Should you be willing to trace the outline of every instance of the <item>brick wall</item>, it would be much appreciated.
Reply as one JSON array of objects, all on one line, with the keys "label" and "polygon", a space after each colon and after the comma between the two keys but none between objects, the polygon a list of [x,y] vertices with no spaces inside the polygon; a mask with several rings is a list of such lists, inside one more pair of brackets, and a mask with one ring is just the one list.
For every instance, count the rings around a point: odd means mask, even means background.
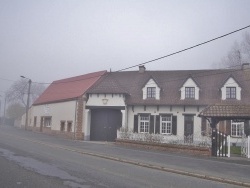
[{"label": "brick wall", "polygon": [[82,96],[78,98],[77,109],[77,114],[76,131],[76,139],[78,140],[82,140],[84,139],[84,135],[83,131],[85,116],[84,118],[85,111],[85,107],[86,101],[87,99],[85,95]]},{"label": "brick wall", "polygon": [[211,150],[210,148],[202,147],[198,147],[182,145],[167,144],[153,143],[138,141],[125,140],[121,140],[117,139],[116,142],[116,144],[122,145],[135,147],[147,149],[163,151],[179,152],[188,154],[206,156],[211,156]]},{"label": "brick wall", "polygon": [[35,132],[43,133],[49,135],[57,136],[61,138],[72,139],[74,139],[74,132],[61,131],[55,130],[51,130],[51,128],[47,127],[43,127],[42,132],[40,131],[40,127],[34,127],[28,126],[27,130],[29,130]]}]

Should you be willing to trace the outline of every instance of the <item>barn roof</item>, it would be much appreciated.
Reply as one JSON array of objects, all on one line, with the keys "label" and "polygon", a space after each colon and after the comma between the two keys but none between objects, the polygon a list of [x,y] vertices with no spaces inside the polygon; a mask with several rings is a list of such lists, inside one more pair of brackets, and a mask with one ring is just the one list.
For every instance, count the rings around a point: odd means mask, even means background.
[{"label": "barn roof", "polygon": [[98,71],[100,72],[95,72],[79,76],[63,79],[52,82],[50,85],[42,94],[33,104],[33,105],[37,105],[49,103],[54,103],[54,102],[70,100],[78,97],[82,95],[97,81],[100,77],[106,73],[106,71]]}]

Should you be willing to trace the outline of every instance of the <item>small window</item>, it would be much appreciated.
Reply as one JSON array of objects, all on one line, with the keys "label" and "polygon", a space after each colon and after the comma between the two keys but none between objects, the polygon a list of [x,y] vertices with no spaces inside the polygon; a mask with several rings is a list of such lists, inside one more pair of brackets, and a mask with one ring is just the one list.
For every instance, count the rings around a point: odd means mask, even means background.
[{"label": "small window", "polygon": [[60,127],[60,131],[64,131],[65,129],[65,121],[61,121]]},{"label": "small window", "polygon": [[226,98],[229,99],[236,99],[236,87],[226,87]]},{"label": "small window", "polygon": [[37,121],[37,116],[34,116],[34,127],[36,127]]},{"label": "small window", "polygon": [[231,121],[231,136],[236,137],[241,137],[243,135],[244,131],[244,122],[239,122]]},{"label": "small window", "polygon": [[156,87],[147,87],[147,98],[156,98]]},{"label": "small window", "polygon": [[172,116],[168,115],[169,116],[161,116],[161,133],[164,134],[172,134]]},{"label": "small window", "polygon": [[68,121],[67,124],[67,132],[72,132],[72,121]]},{"label": "small window", "polygon": [[44,126],[47,127],[51,127],[51,123],[52,117],[44,117]]},{"label": "small window", "polygon": [[193,98],[191,99],[195,98],[195,88],[193,87],[185,87],[185,98]]},{"label": "small window", "polygon": [[149,131],[149,124],[150,120],[149,115],[140,115],[140,120],[139,124],[140,122],[139,127],[140,133],[148,133]]}]

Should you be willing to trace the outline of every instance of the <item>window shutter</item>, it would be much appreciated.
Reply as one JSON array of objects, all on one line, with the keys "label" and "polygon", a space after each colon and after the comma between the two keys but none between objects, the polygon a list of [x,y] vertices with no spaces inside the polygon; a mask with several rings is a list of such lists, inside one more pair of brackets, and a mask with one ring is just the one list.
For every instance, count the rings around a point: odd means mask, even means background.
[{"label": "window shutter", "polygon": [[138,133],[138,115],[134,115],[134,132],[137,133]]},{"label": "window shutter", "polygon": [[246,120],[244,123],[244,133],[247,135],[245,136],[249,136],[250,134],[250,120]]},{"label": "window shutter", "polygon": [[226,133],[227,135],[231,135],[231,120],[226,120]]},{"label": "window shutter", "polygon": [[205,118],[203,116],[201,119],[201,135],[204,136],[206,135],[206,123],[207,123]]},{"label": "window shutter", "polygon": [[154,133],[154,116],[152,115],[150,115],[150,122],[149,133]]},{"label": "window shutter", "polygon": [[156,118],[156,128],[155,132],[156,134],[160,134],[160,115],[157,115]]},{"label": "window shutter", "polygon": [[172,133],[173,135],[177,135],[177,116],[172,116]]}]

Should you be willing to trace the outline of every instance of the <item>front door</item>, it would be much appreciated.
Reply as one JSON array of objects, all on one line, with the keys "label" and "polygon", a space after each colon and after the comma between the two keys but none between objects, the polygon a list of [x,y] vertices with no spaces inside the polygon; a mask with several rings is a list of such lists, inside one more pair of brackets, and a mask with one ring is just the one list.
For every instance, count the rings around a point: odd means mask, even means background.
[{"label": "front door", "polygon": [[194,116],[192,115],[185,115],[184,118],[184,142],[188,143],[192,143],[193,141],[193,136],[194,120]]}]

